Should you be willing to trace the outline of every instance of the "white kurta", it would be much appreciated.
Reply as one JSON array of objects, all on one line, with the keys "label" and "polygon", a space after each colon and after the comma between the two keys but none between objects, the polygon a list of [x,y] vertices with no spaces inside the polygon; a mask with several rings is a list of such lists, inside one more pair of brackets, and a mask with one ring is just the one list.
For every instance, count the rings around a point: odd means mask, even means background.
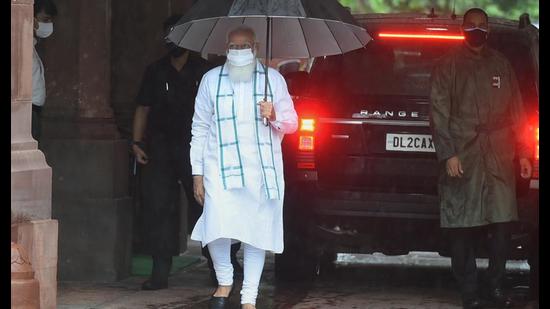
[{"label": "white kurta", "polygon": [[266,198],[256,137],[254,105],[258,103],[252,101],[253,85],[252,81],[232,84],[236,109],[238,136],[245,180],[245,187],[234,189],[224,190],[220,173],[216,115],[214,109],[220,66],[206,73],[201,82],[195,104],[195,113],[193,119],[191,149],[190,155],[193,175],[204,175],[205,198],[204,209],[192,232],[191,239],[201,241],[203,248],[210,242],[219,238],[229,238],[246,243],[258,248],[279,253],[283,252],[283,216],[282,211],[284,195],[284,185],[281,143],[284,134],[294,132],[297,128],[297,116],[284,79],[277,71],[269,68],[269,78],[274,98],[274,104],[277,120],[270,123],[273,136],[273,150],[278,177],[278,182],[281,188],[281,200]]},{"label": "white kurta", "polygon": [[38,106],[43,106],[45,102],[46,94],[44,73],[44,69],[43,64],[37,52],[35,47],[37,43],[36,38],[33,38],[33,45],[34,43],[33,52],[32,75],[32,104]]}]

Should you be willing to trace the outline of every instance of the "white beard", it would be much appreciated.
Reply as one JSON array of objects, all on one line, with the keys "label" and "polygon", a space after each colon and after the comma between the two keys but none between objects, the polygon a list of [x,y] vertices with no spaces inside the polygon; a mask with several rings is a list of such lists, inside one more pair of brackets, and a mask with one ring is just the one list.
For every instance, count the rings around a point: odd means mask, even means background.
[{"label": "white beard", "polygon": [[241,82],[247,82],[251,81],[252,78],[256,67],[256,61],[251,62],[253,63],[243,66],[235,66],[228,62],[226,62],[226,67],[227,65],[229,79],[234,83]]}]

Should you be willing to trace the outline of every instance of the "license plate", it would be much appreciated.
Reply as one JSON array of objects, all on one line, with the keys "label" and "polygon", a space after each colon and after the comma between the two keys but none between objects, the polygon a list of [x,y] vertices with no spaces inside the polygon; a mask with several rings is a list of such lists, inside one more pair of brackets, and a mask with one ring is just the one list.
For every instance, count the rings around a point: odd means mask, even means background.
[{"label": "license plate", "polygon": [[431,135],[421,134],[396,134],[388,133],[386,136],[386,150],[391,151],[397,151],[420,152],[435,152],[433,141]]}]

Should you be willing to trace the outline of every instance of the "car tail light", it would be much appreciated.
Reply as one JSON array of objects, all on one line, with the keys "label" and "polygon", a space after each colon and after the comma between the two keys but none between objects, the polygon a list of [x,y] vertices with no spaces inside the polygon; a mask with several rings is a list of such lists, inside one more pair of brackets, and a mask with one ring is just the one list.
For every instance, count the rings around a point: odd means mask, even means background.
[{"label": "car tail light", "polygon": [[299,150],[302,151],[313,151],[314,149],[314,136],[300,136],[299,139]]},{"label": "car tail light", "polygon": [[539,161],[539,127],[537,127],[535,131],[536,133],[535,132],[536,143],[535,156],[535,160]]},{"label": "car tail light", "polygon": [[535,133],[535,145],[534,158],[533,171],[532,178],[538,179],[539,177],[539,128],[538,125],[534,131]]},{"label": "car tail light", "polygon": [[526,141],[531,145],[533,150],[532,157],[533,167],[532,178],[537,179],[539,178],[539,126],[538,111],[536,115],[529,119],[528,124],[526,127],[525,136]]},{"label": "car tail light", "polygon": [[300,170],[316,170],[315,151],[318,147],[319,137],[318,119],[325,116],[323,105],[317,98],[307,97],[303,97],[295,103],[296,111],[299,117],[299,128],[295,135],[296,163],[296,167]]},{"label": "car tail light", "polygon": [[314,145],[315,139],[314,135],[315,129],[315,119],[309,118],[301,118],[300,121],[300,127],[299,146],[299,150],[304,151],[314,151]]},{"label": "car tail light", "polygon": [[301,119],[300,126],[300,131],[307,132],[314,132],[315,130],[315,119],[303,118],[305,119]]},{"label": "car tail light", "polygon": [[316,122],[315,118],[310,118],[308,115],[308,118],[300,118],[300,122],[298,140],[298,148],[299,152],[297,158],[297,169],[315,169],[315,160],[314,156],[315,144]]}]

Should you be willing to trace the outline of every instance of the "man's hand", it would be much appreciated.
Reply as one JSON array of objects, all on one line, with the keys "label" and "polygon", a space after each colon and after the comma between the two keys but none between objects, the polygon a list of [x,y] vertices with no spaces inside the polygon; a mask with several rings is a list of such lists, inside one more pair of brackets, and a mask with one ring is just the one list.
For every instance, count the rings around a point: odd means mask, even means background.
[{"label": "man's hand", "polygon": [[454,157],[449,158],[446,163],[446,167],[448,175],[452,177],[462,177],[462,176],[464,172],[462,168],[462,164],[457,156],[452,156]]},{"label": "man's hand", "polygon": [[132,150],[139,164],[147,164],[148,160],[148,158],[146,154],[138,145],[134,144],[133,146],[132,144]]},{"label": "man's hand", "polygon": [[193,178],[193,187],[194,197],[200,206],[204,206],[205,190],[204,188],[203,177],[202,175],[194,175]]},{"label": "man's hand", "polygon": [[529,179],[532,175],[532,165],[529,159],[525,158],[520,158],[520,163],[521,173],[521,177],[525,179]]},{"label": "man's hand", "polygon": [[258,103],[260,104],[261,117],[263,118],[267,118],[271,121],[275,121],[276,119],[275,111],[273,107],[273,103],[271,102],[262,101]]}]

